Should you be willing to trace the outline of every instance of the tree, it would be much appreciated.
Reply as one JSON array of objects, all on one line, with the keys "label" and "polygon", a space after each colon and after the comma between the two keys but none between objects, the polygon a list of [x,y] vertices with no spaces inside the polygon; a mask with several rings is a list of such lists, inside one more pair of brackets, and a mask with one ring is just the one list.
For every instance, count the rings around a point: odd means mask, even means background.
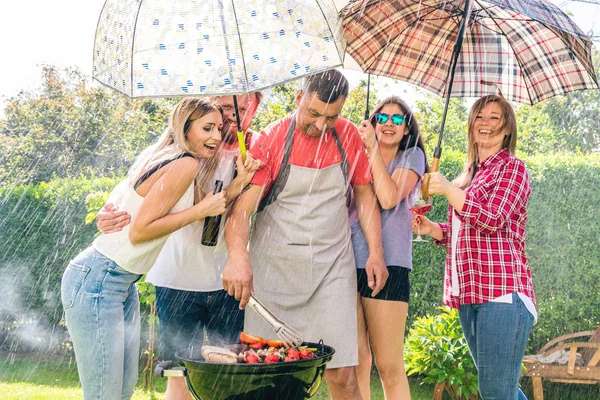
[{"label": "tree", "polygon": [[[366,107],[366,97],[367,81],[361,80],[357,86],[349,92],[349,93],[343,108],[342,115],[351,121],[355,124],[359,124],[364,119],[365,115],[364,115]],[[369,110],[371,113],[379,101],[378,98],[378,91],[371,84],[369,99]]]},{"label": "tree", "polygon": [[[527,128],[522,133],[524,146],[534,152],[556,151],[561,152],[576,152],[587,153],[600,151],[600,90],[586,90],[568,93],[560,96],[556,96],[532,106],[523,106],[519,111],[519,124]],[[600,77],[600,53],[599,49],[594,49],[592,55],[593,60],[596,67],[596,75]]]},{"label": "tree", "polygon": [[59,70],[52,66],[43,66],[42,71],[42,85],[38,90],[30,92],[23,91],[8,100],[4,109],[5,118],[0,127],[0,183],[14,182],[33,183],[50,180],[54,178],[85,176],[100,176],[124,173],[140,150],[154,141],[164,128],[171,105],[169,100],[134,100],[100,87],[90,87],[86,83],[86,77],[76,69]]},{"label": "tree", "polygon": [[557,145],[561,140],[560,133],[556,131],[550,117],[545,111],[545,107],[543,104],[535,105],[524,105],[518,108],[516,113],[517,119],[517,150],[523,153],[532,155],[538,153],[545,153],[552,152]]},{"label": "tree", "polygon": [[283,117],[296,109],[295,98],[297,91],[300,87],[298,81],[293,81],[288,83],[276,86],[264,93],[264,98],[254,119],[252,127],[255,131],[259,131],[263,129],[271,123]]},{"label": "tree", "polygon": [[[418,119],[426,147],[431,152],[435,148],[440,130],[445,99],[432,94],[426,93],[421,99],[416,101],[416,115]],[[452,98],[450,102],[444,129],[444,133],[442,147],[446,150],[457,150],[462,152],[466,152],[467,144],[467,129],[466,124],[468,112],[463,99]]]}]

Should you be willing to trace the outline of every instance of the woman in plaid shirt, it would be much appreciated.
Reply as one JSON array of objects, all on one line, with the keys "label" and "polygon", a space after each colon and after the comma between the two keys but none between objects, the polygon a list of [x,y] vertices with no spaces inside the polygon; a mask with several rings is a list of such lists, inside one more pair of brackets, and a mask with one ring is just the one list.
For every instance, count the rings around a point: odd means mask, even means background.
[{"label": "woman in plaid shirt", "polygon": [[518,387],[521,366],[531,328],[537,317],[531,273],[524,250],[525,242],[526,207],[530,194],[530,182],[524,163],[513,155],[517,138],[516,117],[511,105],[502,96],[490,95],[477,100],[470,111],[468,121],[468,162],[463,172],[451,183],[439,172],[431,173],[429,191],[433,194],[445,196],[449,203],[448,223],[435,223],[423,216],[414,216],[412,222],[413,231],[433,236],[437,244],[445,245],[447,250],[444,299],[446,304],[459,310],[460,321],[471,353],[478,370],[479,390],[483,399],[527,399]]}]

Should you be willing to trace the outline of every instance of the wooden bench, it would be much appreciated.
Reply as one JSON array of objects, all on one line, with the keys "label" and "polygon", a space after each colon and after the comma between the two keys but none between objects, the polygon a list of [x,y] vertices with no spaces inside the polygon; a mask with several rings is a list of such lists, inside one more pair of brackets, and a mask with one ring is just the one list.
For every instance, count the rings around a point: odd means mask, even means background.
[{"label": "wooden bench", "polygon": [[[537,352],[537,355],[546,357],[557,351],[565,350],[569,350],[569,359],[567,365],[549,364],[544,364],[536,361],[528,360],[524,360],[525,370],[523,376],[531,377],[532,381],[535,400],[543,400],[543,391],[542,380],[546,379],[553,382],[583,384],[595,384],[600,383],[600,325],[595,331],[587,331],[570,334],[558,337],[550,341]],[[580,366],[576,366],[576,358],[578,349],[580,349],[584,365]],[[586,337],[589,337],[588,341],[582,340]]]}]

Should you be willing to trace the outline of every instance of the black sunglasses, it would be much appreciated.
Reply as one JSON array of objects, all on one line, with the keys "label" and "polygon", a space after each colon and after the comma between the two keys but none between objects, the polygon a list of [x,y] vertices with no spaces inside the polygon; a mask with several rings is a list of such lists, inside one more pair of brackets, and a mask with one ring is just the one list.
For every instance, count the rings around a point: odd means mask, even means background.
[{"label": "black sunglasses", "polygon": [[[390,119],[390,115],[388,114],[383,113],[379,113],[375,115],[375,121],[379,124],[384,124]],[[400,125],[404,122],[405,118],[405,116],[400,114],[395,114],[391,116],[392,123],[395,125]]]}]

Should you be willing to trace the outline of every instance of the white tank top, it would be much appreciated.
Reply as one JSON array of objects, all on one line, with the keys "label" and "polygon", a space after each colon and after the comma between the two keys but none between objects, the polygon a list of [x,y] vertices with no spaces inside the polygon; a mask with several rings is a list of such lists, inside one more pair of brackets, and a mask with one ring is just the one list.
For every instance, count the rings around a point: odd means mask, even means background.
[{"label": "white tank top", "polygon": [[[225,212],[221,219],[218,241],[216,246],[203,246],[201,242],[204,220],[199,220],[188,225],[173,233],[168,239],[150,272],[146,275],[146,280],[156,286],[180,290],[204,292],[222,290],[221,273],[228,260],[228,255],[224,237],[225,222],[227,216]],[[222,180],[224,188],[228,186],[232,180],[235,167],[235,157],[240,151],[236,149],[230,151],[221,149],[219,164],[212,179],[208,181],[204,193],[214,190],[215,180]]]},{"label": "white tank top", "polygon": [[[152,267],[163,247],[169,235],[135,245],[130,242],[129,238],[130,224],[127,224],[121,231],[102,235],[96,238],[93,243],[94,249],[112,260],[121,267],[132,273],[139,274],[144,274]],[[119,210],[128,212],[133,220],[138,214],[144,199],[135,191],[131,182],[127,179],[118,184],[112,191],[107,202],[115,204]],[[194,186],[193,181],[169,213],[179,212],[194,205]]]}]

